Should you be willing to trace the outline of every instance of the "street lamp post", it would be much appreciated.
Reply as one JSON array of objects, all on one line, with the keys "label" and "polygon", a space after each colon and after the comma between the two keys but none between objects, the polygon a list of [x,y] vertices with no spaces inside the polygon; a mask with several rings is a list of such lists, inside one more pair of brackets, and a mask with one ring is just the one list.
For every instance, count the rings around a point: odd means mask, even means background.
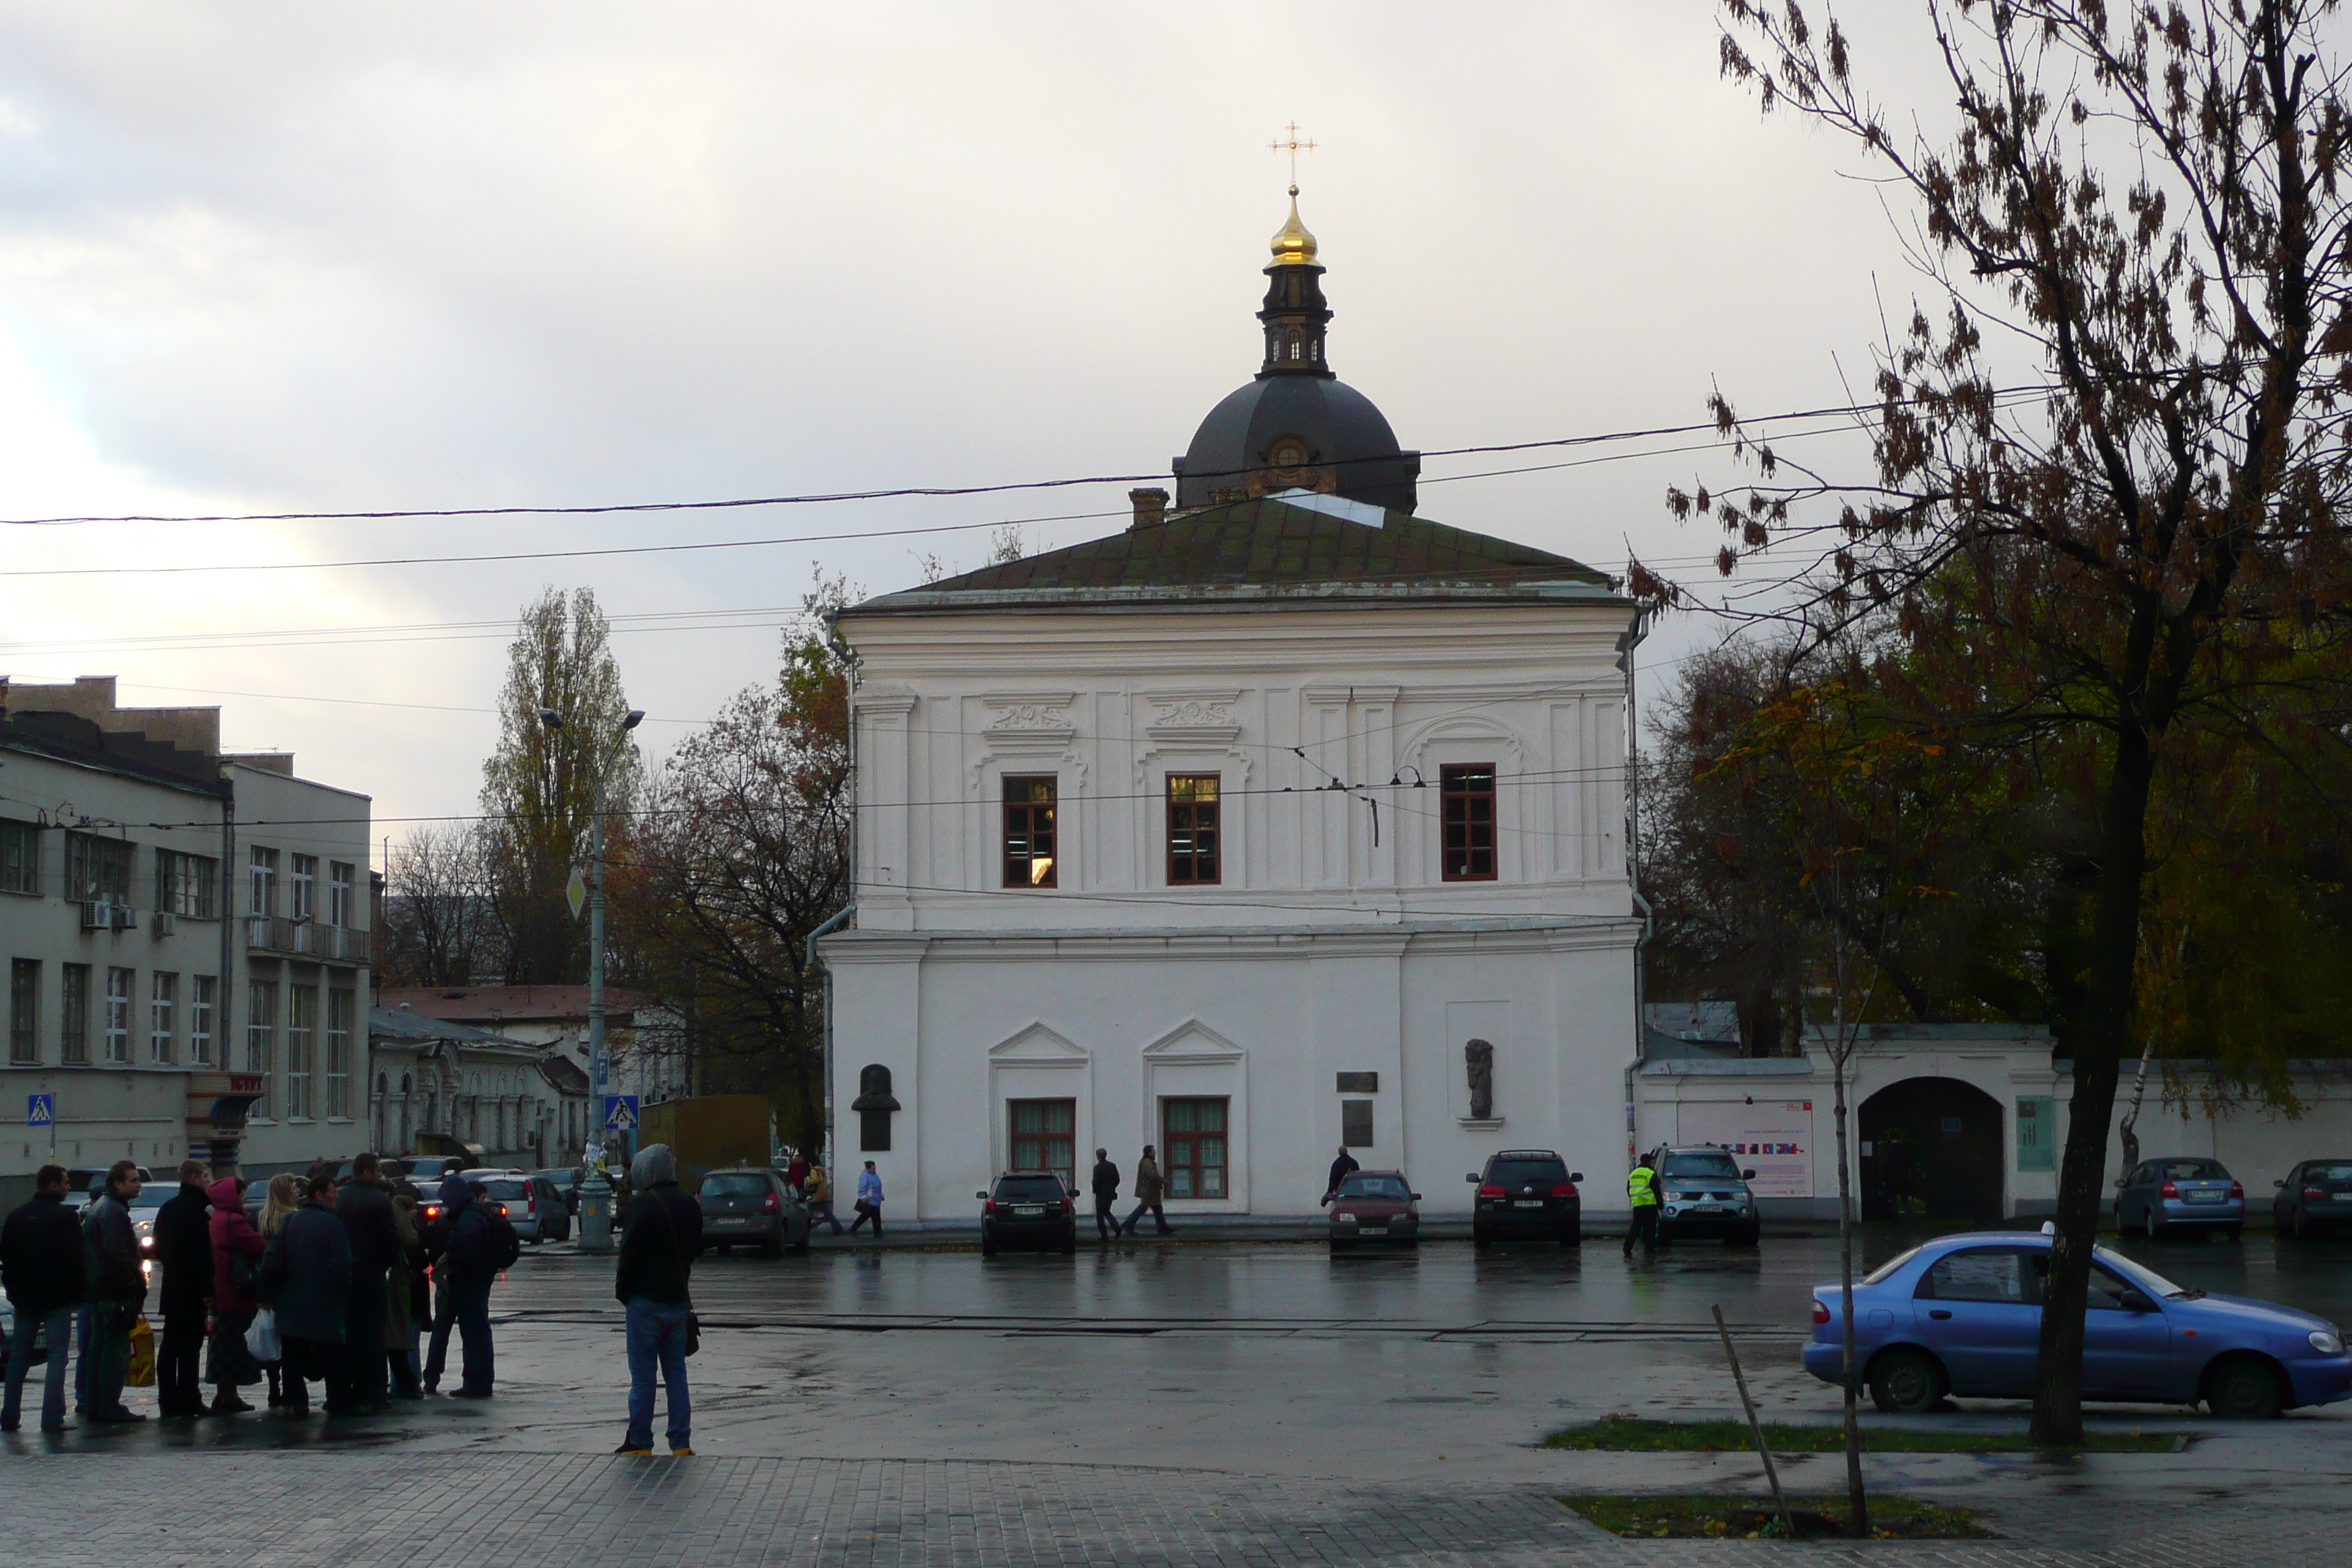
[{"label": "street lamp post", "polygon": [[[603,1174],[602,1121],[610,1091],[609,1060],[606,1046],[604,993],[605,868],[604,836],[606,777],[614,760],[645,716],[643,710],[628,710],[611,750],[594,761],[591,825],[590,951],[589,959],[589,1044],[592,1081],[592,1140],[585,1152],[588,1174],[582,1186],[580,1246],[583,1251],[600,1252],[612,1248],[610,1213],[612,1190]],[[542,707],[538,712],[544,728],[552,732],[565,729],[564,718],[551,708]]]}]

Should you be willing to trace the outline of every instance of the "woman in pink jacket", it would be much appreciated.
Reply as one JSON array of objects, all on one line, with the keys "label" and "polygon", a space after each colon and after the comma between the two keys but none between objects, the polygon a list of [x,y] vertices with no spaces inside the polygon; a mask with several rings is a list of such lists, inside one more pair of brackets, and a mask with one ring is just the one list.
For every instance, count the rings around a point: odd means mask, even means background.
[{"label": "woman in pink jacket", "polygon": [[247,1350],[245,1337],[258,1307],[252,1281],[267,1243],[244,1212],[240,1182],[232,1177],[215,1182],[206,1191],[213,1209],[208,1224],[215,1265],[215,1314],[210,1350],[209,1376],[216,1390],[210,1412],[218,1416],[254,1409],[236,1392],[239,1385],[259,1382],[260,1367]]}]

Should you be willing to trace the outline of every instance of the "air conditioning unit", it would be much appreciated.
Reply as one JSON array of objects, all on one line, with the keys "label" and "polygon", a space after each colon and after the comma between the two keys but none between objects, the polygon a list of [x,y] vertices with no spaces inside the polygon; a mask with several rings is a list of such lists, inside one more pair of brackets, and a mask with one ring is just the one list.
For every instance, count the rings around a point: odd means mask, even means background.
[{"label": "air conditioning unit", "polygon": [[159,910],[153,914],[151,928],[152,934],[158,937],[172,935],[176,931],[176,916],[173,911]]},{"label": "air conditioning unit", "polygon": [[82,930],[113,930],[113,907],[106,900],[85,900],[80,904]]},{"label": "air conditioning unit", "polygon": [[118,931],[136,930],[138,922],[136,909],[131,906],[116,905],[110,907],[112,929]]}]

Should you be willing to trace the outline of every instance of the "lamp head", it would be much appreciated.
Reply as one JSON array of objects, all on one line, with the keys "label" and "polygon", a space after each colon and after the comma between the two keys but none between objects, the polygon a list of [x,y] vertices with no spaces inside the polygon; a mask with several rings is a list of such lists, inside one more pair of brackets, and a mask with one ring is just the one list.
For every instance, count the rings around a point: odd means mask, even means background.
[{"label": "lamp head", "polygon": [[622,727],[625,731],[632,731],[639,725],[646,716],[644,710],[632,709],[627,711],[625,717]]},{"label": "lamp head", "polygon": [[551,731],[557,731],[564,728],[564,721],[561,714],[551,707],[542,707],[538,710],[538,716],[544,728]]}]

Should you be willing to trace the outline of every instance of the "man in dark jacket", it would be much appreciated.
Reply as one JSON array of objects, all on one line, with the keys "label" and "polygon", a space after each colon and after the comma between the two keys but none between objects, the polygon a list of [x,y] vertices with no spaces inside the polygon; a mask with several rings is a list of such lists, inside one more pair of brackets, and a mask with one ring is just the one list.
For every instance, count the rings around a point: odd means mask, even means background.
[{"label": "man in dark jacket", "polygon": [[692,1262],[702,1250],[702,1220],[698,1204],[677,1187],[670,1149],[663,1143],[642,1150],[632,1165],[632,1185],[637,1192],[629,1207],[616,1265],[615,1297],[625,1303],[627,1359],[632,1380],[626,1434],[619,1454],[650,1454],[655,1374],[657,1364],[667,1396],[667,1438],[673,1457],[690,1456],[690,1405],[685,1363],[691,1305],[688,1287]]},{"label": "man in dark jacket", "polygon": [[19,1425],[23,1383],[29,1369],[36,1333],[44,1337],[47,1353],[40,1424],[45,1431],[60,1430],[65,1423],[65,1382],[75,1310],[84,1297],[85,1283],[82,1237],[78,1218],[65,1202],[68,1173],[64,1167],[48,1163],[37,1172],[35,1195],[0,1224],[0,1282],[14,1308],[15,1324],[8,1350],[5,1407],[0,1409],[0,1431],[16,1431]]},{"label": "man in dark jacket", "polygon": [[142,1188],[136,1162],[122,1160],[109,1168],[104,1191],[83,1218],[85,1280],[91,1313],[92,1374],[84,1413],[95,1424],[124,1424],[143,1421],[145,1417],[126,1408],[121,1396],[128,1370],[130,1335],[143,1304],[147,1286],[129,1205]]},{"label": "man in dark jacket", "polygon": [[1115,1237],[1121,1226],[1114,1211],[1122,1176],[1118,1166],[1108,1159],[1106,1149],[1097,1148],[1097,1162],[1092,1171],[1091,1186],[1096,1210],[1099,1240],[1106,1244]]},{"label": "man in dark jacket", "polygon": [[331,1395],[330,1412],[376,1414],[387,1405],[389,1364],[384,1354],[387,1274],[401,1254],[398,1220],[382,1182],[378,1155],[364,1152],[354,1158],[352,1178],[336,1197],[336,1209],[348,1233],[352,1255],[351,1289],[345,1324],[342,1387]]},{"label": "man in dark jacket", "polygon": [[1339,1145],[1337,1156],[1331,1166],[1322,1204],[1328,1206],[1347,1177],[1360,1168],[1359,1163],[1350,1153],[1346,1145]]},{"label": "man in dark jacket", "polygon": [[442,1216],[429,1227],[426,1242],[436,1286],[433,1331],[423,1378],[424,1391],[435,1393],[445,1369],[451,1328],[456,1327],[462,1342],[462,1381],[457,1398],[491,1398],[494,1382],[494,1352],[488,1313],[489,1295],[498,1269],[503,1265],[502,1242],[486,1205],[464,1179],[452,1175],[440,1187]]},{"label": "man in dark jacket", "polygon": [[295,1415],[308,1414],[308,1381],[322,1382],[331,1415],[344,1412],[338,1396],[342,1384],[345,1329],[352,1279],[352,1250],[348,1232],[334,1206],[336,1183],[331,1171],[309,1177],[307,1200],[284,1223],[271,1239],[258,1275],[261,1299],[274,1309],[278,1332],[284,1343],[285,1407]]},{"label": "man in dark jacket", "polygon": [[208,1169],[201,1161],[188,1160],[179,1169],[180,1191],[158,1208],[152,1232],[156,1258],[163,1271],[160,1294],[163,1328],[157,1368],[158,1406],[164,1418],[194,1418],[205,1413],[199,1376],[209,1301],[213,1298],[215,1269],[209,1235]]}]

